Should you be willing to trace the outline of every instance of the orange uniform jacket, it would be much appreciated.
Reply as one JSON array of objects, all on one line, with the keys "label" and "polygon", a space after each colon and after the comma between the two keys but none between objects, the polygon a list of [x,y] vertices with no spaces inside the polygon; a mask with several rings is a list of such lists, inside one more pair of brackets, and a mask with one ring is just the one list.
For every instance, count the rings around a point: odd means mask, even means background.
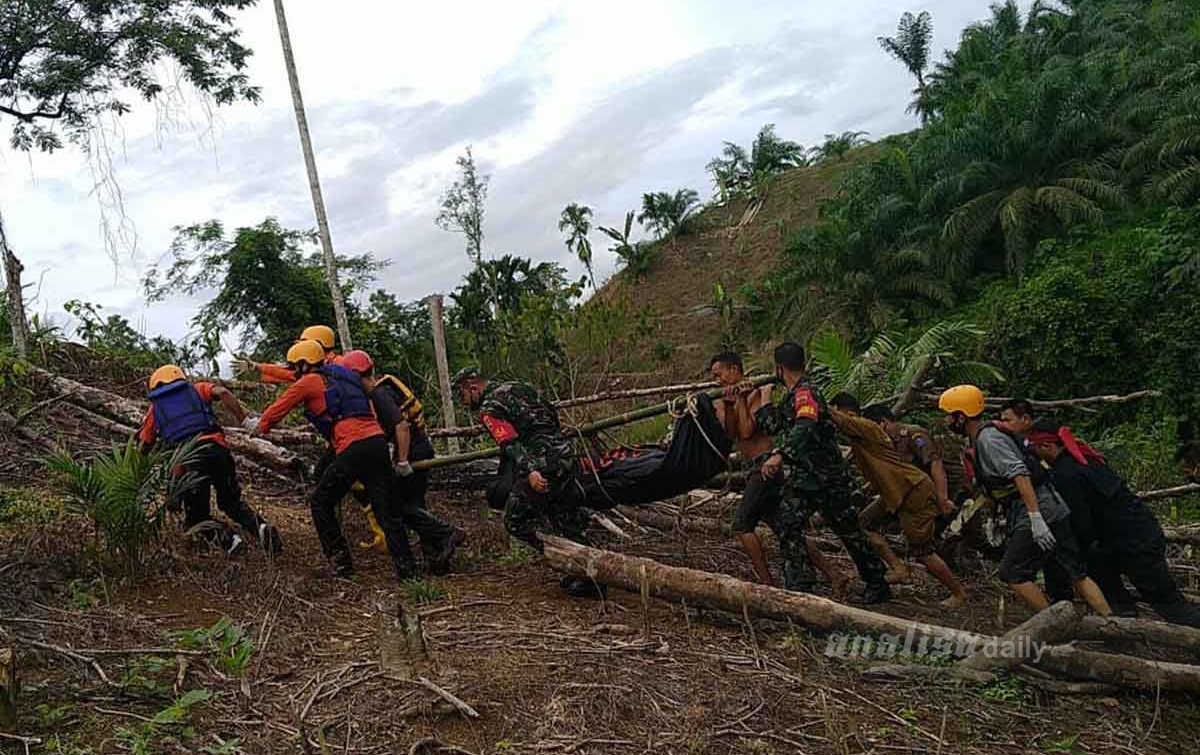
[{"label": "orange uniform jacket", "polygon": [[[148,445],[156,441],[158,435],[153,410],[153,406],[148,410],[138,433],[138,437],[141,442]],[[213,401],[214,384],[209,382],[195,382],[193,386],[203,401],[211,405]],[[212,441],[227,447],[227,442],[222,432],[199,435],[196,440],[203,441]]]},{"label": "orange uniform jacket", "polygon": [[[259,432],[265,434],[295,408],[303,404],[306,409],[316,415],[323,415],[326,410],[325,392],[326,388],[324,380],[319,374],[309,373],[292,383],[275,402],[268,407],[262,414],[258,428]],[[375,417],[354,417],[338,421],[333,427],[333,444],[335,453],[340,454],[355,442],[384,434]]]},{"label": "orange uniform jacket", "polygon": [[[295,374],[293,370],[285,365],[269,363],[258,363],[256,366],[260,374],[260,382],[271,384],[290,384],[296,382]],[[325,357],[325,364],[337,363],[341,356],[330,351]]]}]

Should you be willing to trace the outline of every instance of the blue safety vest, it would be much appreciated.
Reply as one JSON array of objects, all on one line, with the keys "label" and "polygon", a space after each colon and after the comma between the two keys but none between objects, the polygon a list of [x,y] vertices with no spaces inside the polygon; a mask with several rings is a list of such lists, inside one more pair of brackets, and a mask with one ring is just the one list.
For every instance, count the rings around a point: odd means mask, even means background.
[{"label": "blue safety vest", "polygon": [[332,440],[334,426],[343,419],[356,418],[374,418],[370,399],[358,374],[340,365],[330,364],[318,370],[326,385],[324,397],[326,405],[325,413],[319,415],[305,410],[305,417],[318,432],[328,440]]},{"label": "blue safety vest", "polygon": [[210,405],[204,401],[197,390],[187,380],[177,380],[157,387],[147,395],[151,403],[157,435],[166,443],[175,444],[184,442],[200,434],[212,432],[220,432],[221,428]]}]

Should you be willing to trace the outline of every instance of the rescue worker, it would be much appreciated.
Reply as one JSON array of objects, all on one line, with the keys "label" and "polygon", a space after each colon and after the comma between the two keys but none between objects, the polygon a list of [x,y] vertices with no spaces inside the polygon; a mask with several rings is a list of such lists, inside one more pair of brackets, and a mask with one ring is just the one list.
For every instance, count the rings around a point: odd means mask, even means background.
[{"label": "rescue worker", "polygon": [[295,408],[304,405],[306,418],[320,434],[331,441],[334,457],[322,472],[311,498],[311,514],[324,554],[330,560],[334,576],[347,577],[353,574],[352,556],[338,518],[338,503],[358,480],[365,488],[374,514],[383,531],[397,577],[402,581],[416,576],[416,569],[399,507],[390,505],[389,496],[393,473],[386,440],[373,411],[370,399],[357,374],[339,365],[326,363],[326,352],[322,344],[313,340],[299,341],[287,351],[287,361],[297,378],[263,414],[256,427],[257,434],[265,435]]},{"label": "rescue worker", "polygon": [[975,478],[997,504],[1007,506],[1008,538],[999,573],[1000,578],[1033,610],[1039,611],[1051,605],[1049,599],[1034,581],[1037,572],[1050,564],[1057,564],[1065,573],[1076,591],[1098,615],[1107,616],[1112,612],[1097,584],[1088,577],[1082,552],[1071,526],[1069,509],[1056,492],[1041,465],[1027,460],[1019,440],[994,423],[984,422],[985,396],[975,385],[960,385],[946,390],[939,398],[939,408],[948,415],[950,429],[968,439],[974,452]]},{"label": "rescue worker", "polygon": [[879,497],[859,513],[859,522],[876,551],[890,568],[886,576],[888,583],[912,582],[911,571],[891,548],[881,530],[889,519],[898,519],[911,553],[952,595],[941,603],[945,607],[960,607],[966,604],[966,590],[935,550],[937,508],[934,485],[929,476],[900,456],[888,435],[879,424],[860,415],[860,403],[852,396],[843,392],[832,399],[830,415],[838,430],[849,440],[853,459],[866,480]]},{"label": "rescue worker", "polygon": [[1010,433],[1023,439],[1032,427],[1036,418],[1034,410],[1031,403],[1024,399],[1015,398],[1005,401],[1000,407],[1000,420]]},{"label": "rescue worker", "polygon": [[[195,442],[194,448],[180,471],[197,475],[197,484],[189,487],[179,495],[184,512],[183,529],[189,530],[202,523],[211,522],[210,492],[215,490],[218,508],[272,555],[282,551],[282,542],[276,528],[247,506],[242,497],[233,456],[230,452],[221,426],[212,407],[213,401],[219,401],[239,423],[246,423],[247,414],[235,396],[223,387],[210,382],[189,382],[181,369],[175,365],[164,365],[155,370],[148,381],[150,405],[138,433],[143,448],[147,449],[160,442],[169,447]],[[239,534],[220,529],[214,539],[230,556],[243,550],[246,542]]]},{"label": "rescue worker", "polygon": [[758,426],[776,435],[775,448],[762,466],[761,473],[766,480],[784,476],[782,501],[779,510],[780,548],[785,560],[784,581],[789,590],[811,591],[813,576],[808,564],[803,541],[811,515],[818,511],[845,546],[866,585],[862,598],[864,603],[875,604],[891,599],[890,589],[884,578],[884,568],[859,525],[855,491],[836,440],[836,428],[824,399],[807,378],[804,349],[799,344],[788,342],[776,347],[774,355],[776,373],[788,391],[778,406],[760,408],[755,416]]},{"label": "rescue worker", "polygon": [[[759,408],[771,405],[772,385],[756,387],[746,382],[742,357],[728,350],[712,357],[709,367],[713,379],[725,389],[725,396],[714,405],[717,417],[743,458],[752,462],[741,500],[734,514],[733,531],[737,540],[750,559],[754,573],[762,584],[775,585],[756,528],[760,522],[765,522],[777,536],[782,529],[778,520],[782,489],[782,479],[764,480],[760,467],[769,456],[774,439],[755,425],[754,414]],[[843,598],[851,579],[833,564],[820,550],[811,536],[806,534],[805,543],[808,557],[816,568],[830,581],[835,598]]]},{"label": "rescue worker", "polygon": [[946,438],[934,439],[926,429],[918,425],[899,422],[889,407],[883,404],[875,404],[863,410],[862,417],[878,424],[892,441],[896,451],[902,460],[919,468],[928,475],[934,486],[939,513],[944,516],[952,515],[959,505],[970,497],[971,491],[963,466],[960,451]]},{"label": "rescue worker", "polygon": [[1186,600],[1170,574],[1166,558],[1166,541],[1156,516],[1107,464],[1103,456],[1074,437],[1069,428],[1045,417],[1030,428],[1028,438],[1034,451],[1048,466],[1053,485],[1070,507],[1072,526],[1080,543],[1084,546],[1088,573],[1104,593],[1117,616],[1137,617],[1136,603],[1122,582],[1122,575],[1128,577],[1143,599],[1166,621],[1200,628],[1200,607]]},{"label": "rescue worker", "polygon": [[[261,382],[269,384],[290,384],[297,379],[294,372],[286,365],[267,363],[259,363],[243,357],[237,357],[232,362],[232,367],[235,374],[240,375],[257,372]],[[336,341],[335,331],[327,325],[311,325],[302,330],[296,342],[314,340],[321,344],[324,352],[324,362],[335,363],[339,356],[335,349]]]},{"label": "rescue worker", "polygon": [[[538,528],[545,526],[553,533],[578,542],[586,542],[586,528],[590,518],[582,488],[576,478],[578,463],[573,444],[562,431],[557,411],[533,386],[520,382],[490,382],[475,367],[465,367],[456,373],[452,382],[463,404],[479,412],[481,422],[513,465],[515,476],[505,507],[505,526],[510,535],[540,552],[543,546],[537,535]],[[569,594],[579,597],[596,597],[604,594],[604,589],[593,581],[574,577],[564,577],[560,584]]]},{"label": "rescue worker", "polygon": [[[391,446],[395,476],[392,482],[394,503],[400,506],[405,524],[419,536],[426,563],[432,574],[441,575],[448,573],[453,552],[466,540],[466,532],[443,521],[428,511],[425,501],[429,477],[428,471],[414,469],[411,463],[435,458],[435,451],[427,433],[422,404],[408,386],[392,375],[376,376],[374,363],[367,351],[353,350],[343,356],[338,364],[357,373],[370,397],[378,420]],[[368,519],[375,533],[377,544],[383,544],[386,538],[371,514]]]}]

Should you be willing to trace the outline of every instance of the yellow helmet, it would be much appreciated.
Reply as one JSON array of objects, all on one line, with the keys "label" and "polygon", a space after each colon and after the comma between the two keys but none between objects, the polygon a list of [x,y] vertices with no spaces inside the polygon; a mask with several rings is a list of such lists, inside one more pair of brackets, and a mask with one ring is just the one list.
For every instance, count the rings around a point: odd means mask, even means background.
[{"label": "yellow helmet", "polygon": [[169,364],[160,367],[153,372],[148,382],[148,386],[149,390],[153,390],[159,386],[180,380],[184,380],[185,376],[181,368],[173,364]]},{"label": "yellow helmet", "polygon": [[985,394],[976,386],[967,384],[952,387],[944,391],[939,398],[938,406],[944,412],[948,414],[960,412],[969,417],[977,417],[983,414],[985,407]]},{"label": "yellow helmet", "polygon": [[313,325],[304,329],[297,340],[299,341],[311,340],[319,342],[325,350],[332,350],[335,345],[335,333],[333,329],[325,325]]},{"label": "yellow helmet", "polygon": [[293,365],[301,363],[307,363],[311,365],[319,365],[323,363],[325,358],[325,351],[321,343],[315,340],[302,340],[296,342],[288,351],[286,357],[287,363]]}]

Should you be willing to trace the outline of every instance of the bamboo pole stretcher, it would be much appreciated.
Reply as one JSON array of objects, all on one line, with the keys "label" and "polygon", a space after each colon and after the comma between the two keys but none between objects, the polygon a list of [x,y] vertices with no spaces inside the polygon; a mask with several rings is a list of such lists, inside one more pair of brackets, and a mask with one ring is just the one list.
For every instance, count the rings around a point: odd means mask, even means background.
[{"label": "bamboo pole stretcher", "polygon": [[[1107,405],[1127,403],[1147,398],[1162,397],[1162,392],[1158,390],[1143,390],[1128,394],[1120,395],[1114,394],[1066,399],[1048,400],[1027,399],[1032,408],[1036,410],[1050,410],[1085,407],[1096,405]],[[941,394],[937,392],[927,392],[919,395],[919,403],[926,406],[936,406]],[[1006,402],[1012,400],[1013,397],[987,396],[985,406],[989,409],[995,409]]]},{"label": "bamboo pole stretcher", "polygon": [[[630,411],[580,426],[573,431],[586,436],[615,427],[665,414],[672,410],[676,405],[676,401],[669,401]],[[498,457],[500,453],[500,448],[490,448],[473,452],[416,462],[412,465],[415,470],[430,470],[477,460]],[[777,381],[774,376],[760,376],[748,381],[757,388]],[[712,399],[723,395],[724,389],[714,388],[703,392]]]}]

